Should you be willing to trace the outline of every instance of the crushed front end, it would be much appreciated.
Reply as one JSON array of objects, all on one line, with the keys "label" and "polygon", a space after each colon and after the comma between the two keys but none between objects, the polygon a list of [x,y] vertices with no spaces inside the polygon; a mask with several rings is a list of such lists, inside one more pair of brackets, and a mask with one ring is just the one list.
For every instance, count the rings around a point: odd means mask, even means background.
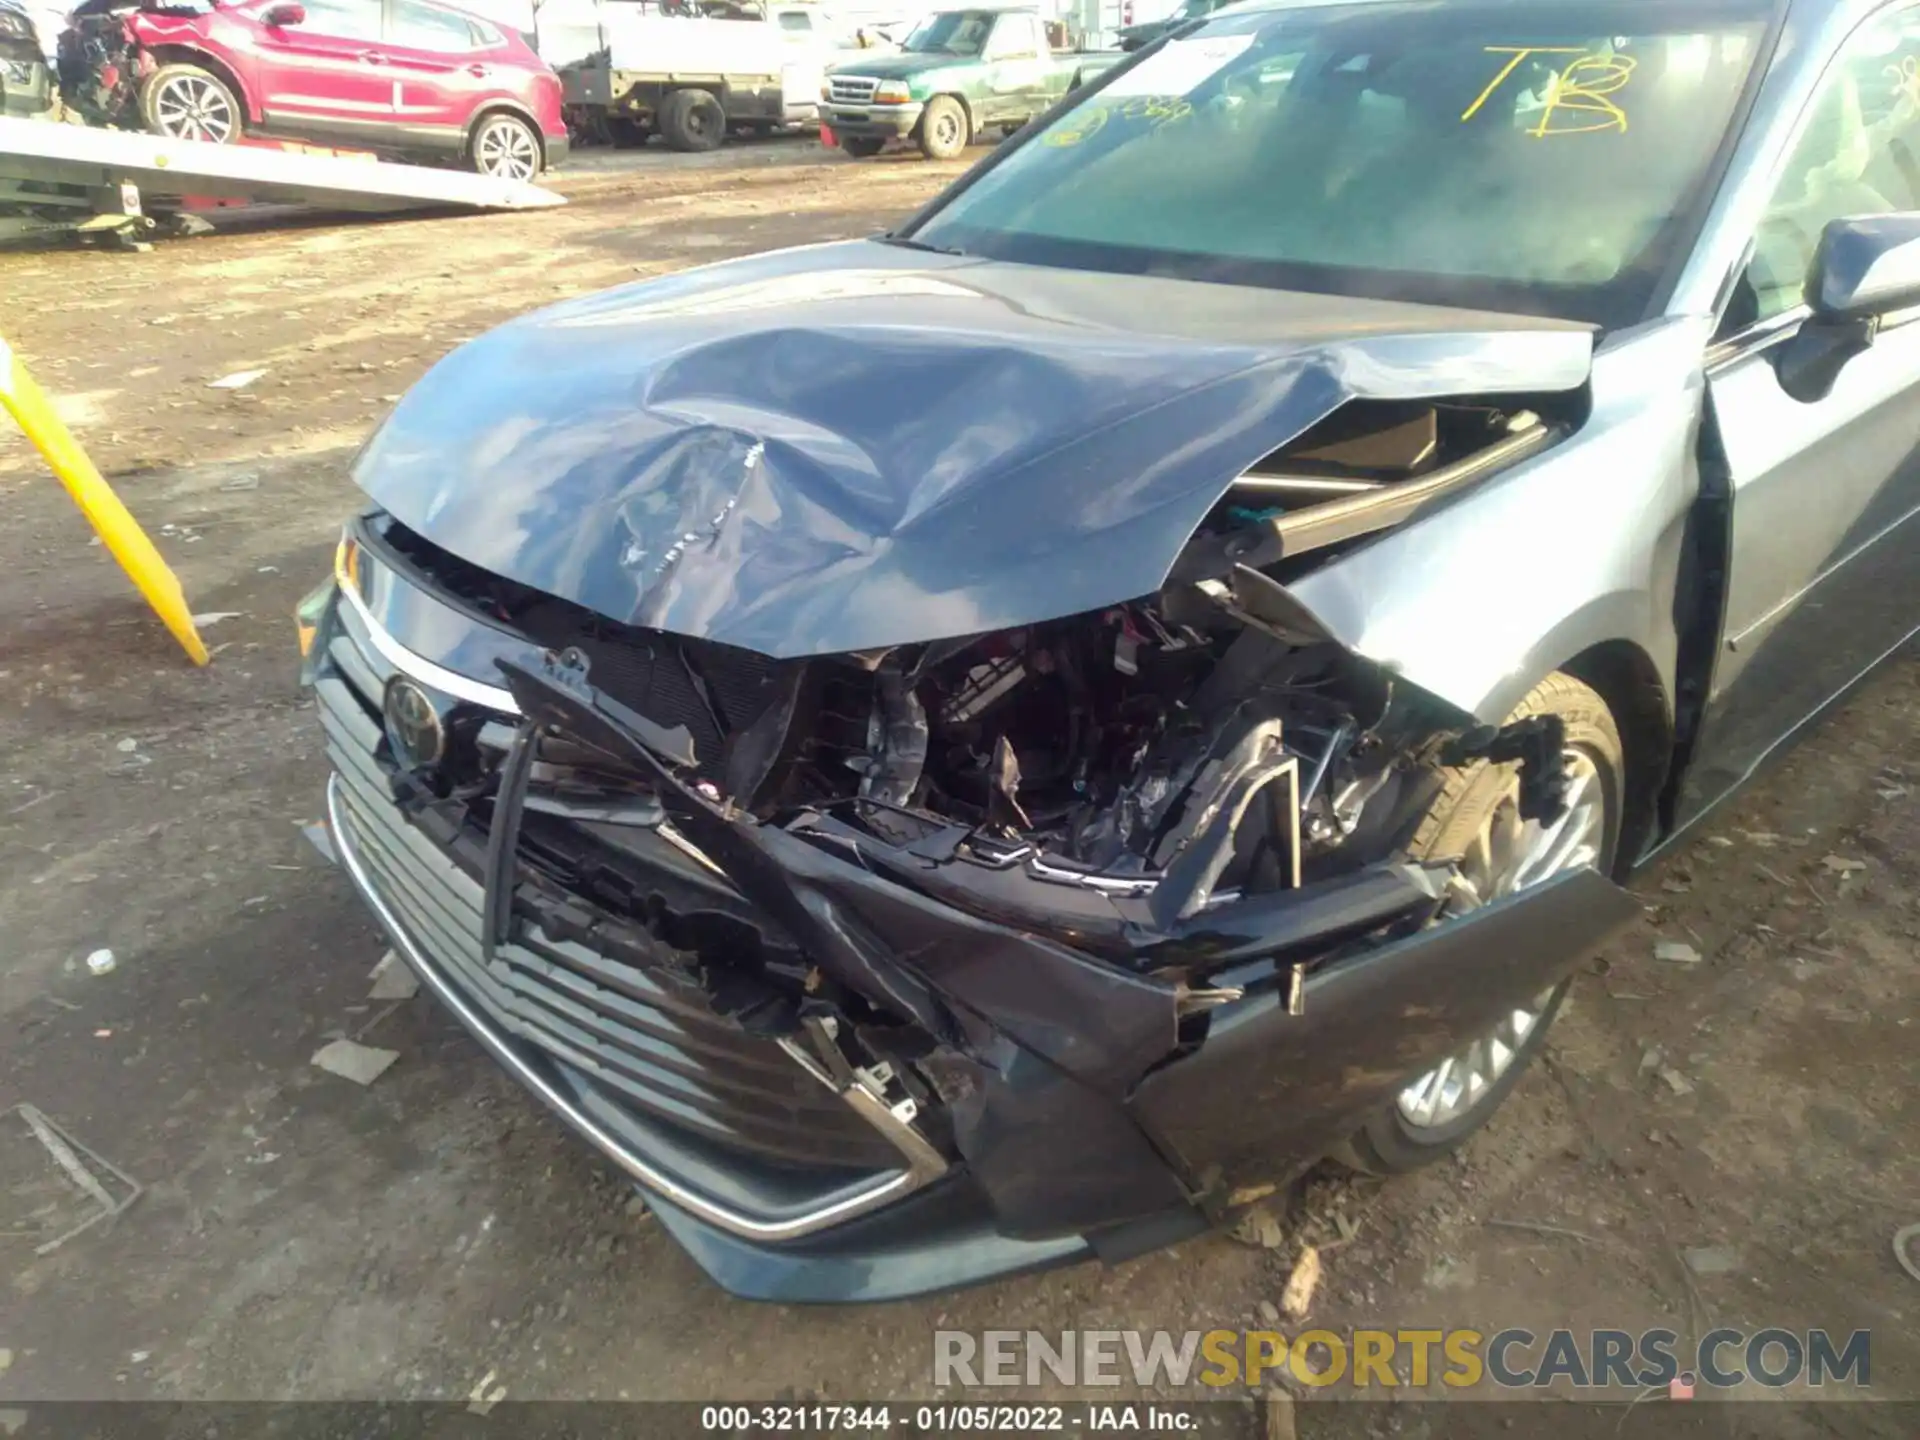
[{"label": "crushed front end", "polygon": [[1528,894],[1448,920],[1450,865],[1405,861],[1404,839],[1446,766],[1478,755],[1520,765],[1531,806],[1554,806],[1556,736],[1480,725],[1328,641],[1265,575],[1233,561],[1269,517],[1233,495],[1159,595],[1069,618],[954,639],[797,660],[625,624],[470,565],[378,509],[353,521],[302,632],[332,764],[328,815],[341,862],[412,966],[497,1059],[643,1188],[666,1226],[727,1289],[782,1300],[885,1299],[1093,1256],[1118,1259],[1203,1230],[1248,1193],[1308,1166],[1399,1083],[1517,996],[1536,994],[1633,911],[1598,873],[1569,874]]},{"label": "crushed front end", "polygon": [[138,122],[138,86],[153,67],[137,36],[133,18],[140,13],[140,6],[97,1],[77,7],[57,41],[57,66],[61,92],[67,103],[91,125],[134,128]]}]

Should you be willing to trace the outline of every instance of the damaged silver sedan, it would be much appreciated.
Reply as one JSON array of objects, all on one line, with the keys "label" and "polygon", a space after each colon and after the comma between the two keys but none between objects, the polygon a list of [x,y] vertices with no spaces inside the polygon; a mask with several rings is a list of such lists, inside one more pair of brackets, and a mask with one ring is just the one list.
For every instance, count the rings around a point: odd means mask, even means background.
[{"label": "damaged silver sedan", "polygon": [[303,645],[331,748],[330,821],[343,866],[419,975],[506,1067],[633,1179],[698,1263],[738,1294],[793,1300],[884,1299],[1091,1256],[1116,1259],[1196,1233],[1327,1154],[1380,1173],[1423,1165],[1483,1125],[1541,1044],[1577,963],[1638,913],[1618,880],[1702,814],[1914,626],[1920,422],[1920,212],[1915,10],[1722,0],[1408,4],[1236,6],[1154,46],[1034,124],[892,235],[734,261],[558,305],[463,346],[405,397],[356,461],[371,507],[348,524],[333,577],[303,608]]}]

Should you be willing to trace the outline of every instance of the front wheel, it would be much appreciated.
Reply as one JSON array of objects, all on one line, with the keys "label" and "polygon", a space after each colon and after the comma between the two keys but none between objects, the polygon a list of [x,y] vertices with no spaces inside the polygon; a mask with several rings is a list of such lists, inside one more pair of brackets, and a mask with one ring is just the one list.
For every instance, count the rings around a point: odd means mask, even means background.
[{"label": "front wheel", "polygon": [[539,138],[530,125],[515,115],[502,113],[486,117],[476,129],[469,147],[469,159],[472,169],[481,174],[508,180],[529,181],[539,174],[542,167],[542,155]]},{"label": "front wheel", "polygon": [[215,74],[195,64],[178,63],[161,66],[143,82],[139,95],[142,123],[150,133],[178,139],[224,144],[238,139],[243,126],[242,109],[232,90]]},{"label": "front wheel", "polygon": [[918,145],[925,158],[940,160],[956,158],[964,151],[970,140],[970,126],[965,109],[953,96],[937,96],[928,102],[923,113],[919,130]]},{"label": "front wheel", "polygon": [[[1511,718],[1552,713],[1562,720],[1565,734],[1566,810],[1550,824],[1520,819],[1517,767],[1480,762],[1455,772],[1422,821],[1408,850],[1415,860],[1458,860],[1459,876],[1442,922],[1569,871],[1590,867],[1610,871],[1618,846],[1624,791],[1624,754],[1613,715],[1597,692],[1569,675],[1555,673],[1530,693]],[[1513,1009],[1433,1068],[1413,1078],[1333,1154],[1354,1169],[1377,1174],[1404,1173],[1452,1153],[1490,1119],[1541,1046],[1572,982],[1565,980]]]}]

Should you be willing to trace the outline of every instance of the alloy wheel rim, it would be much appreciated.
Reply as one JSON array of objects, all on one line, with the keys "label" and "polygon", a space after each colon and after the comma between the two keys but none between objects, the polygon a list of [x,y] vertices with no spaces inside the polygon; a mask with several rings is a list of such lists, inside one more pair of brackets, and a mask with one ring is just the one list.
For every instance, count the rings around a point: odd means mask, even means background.
[{"label": "alloy wheel rim", "polygon": [[538,153],[534,142],[524,128],[511,122],[502,121],[491,124],[482,131],[476,147],[480,167],[485,173],[500,178],[523,180],[531,179],[538,169]]},{"label": "alloy wheel rim", "polygon": [[162,84],[154,104],[161,130],[175,138],[223,143],[232,137],[235,117],[227,97],[209,80],[193,75],[173,76]]},{"label": "alloy wheel rim", "polygon": [[958,123],[951,115],[940,117],[936,129],[936,140],[942,145],[952,144],[957,138],[958,132]]},{"label": "alloy wheel rim", "polygon": [[[1569,748],[1564,757],[1567,778],[1566,811],[1549,826],[1519,818],[1518,776],[1514,777],[1463,856],[1447,911],[1448,919],[1539,884],[1559,874],[1597,864],[1602,856],[1607,818],[1604,791],[1597,765],[1584,751]],[[1403,1088],[1396,1100],[1400,1117],[1411,1129],[1428,1130],[1449,1126],[1481,1102],[1512,1067],[1523,1046],[1539,1024],[1553,993],[1551,988],[1501,1018],[1490,1031],[1478,1037]]]}]

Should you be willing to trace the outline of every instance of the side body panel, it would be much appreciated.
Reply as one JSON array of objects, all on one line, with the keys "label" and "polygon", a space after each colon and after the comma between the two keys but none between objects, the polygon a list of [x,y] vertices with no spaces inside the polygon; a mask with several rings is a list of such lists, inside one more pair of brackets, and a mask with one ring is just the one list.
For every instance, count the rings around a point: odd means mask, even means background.
[{"label": "side body panel", "polygon": [[1913,632],[1920,619],[1920,327],[1888,331],[1843,370],[1831,396],[1812,403],[1799,403],[1780,390],[1774,359],[1785,338],[1737,357],[1713,378],[1715,408],[1732,486],[1732,554],[1725,626],[1702,731],[1683,789],[1679,818],[1684,822],[1744,779],[1774,746]]},{"label": "side body panel", "polygon": [[[1802,307],[1749,326],[1717,346],[1710,382],[1731,513],[1724,633],[1715,649],[1705,717],[1676,803],[1679,823],[1691,821],[1748,777],[1779,745],[1912,633],[1920,617],[1920,340],[1911,326],[1887,331],[1842,369],[1830,395],[1807,403],[1790,398],[1779,385],[1776,363],[1808,318]],[[1691,268],[1682,278],[1676,304],[1723,304],[1778,201],[1790,203],[1786,222],[1811,245],[1822,217],[1852,205],[1881,209],[1912,203],[1911,132],[1880,93],[1882,47],[1915,24],[1911,7],[1851,0],[1835,6],[1791,9],[1775,64]],[[1832,179],[1805,191],[1801,138],[1828,134],[1834,86],[1854,87],[1856,135],[1830,167]]]}]

